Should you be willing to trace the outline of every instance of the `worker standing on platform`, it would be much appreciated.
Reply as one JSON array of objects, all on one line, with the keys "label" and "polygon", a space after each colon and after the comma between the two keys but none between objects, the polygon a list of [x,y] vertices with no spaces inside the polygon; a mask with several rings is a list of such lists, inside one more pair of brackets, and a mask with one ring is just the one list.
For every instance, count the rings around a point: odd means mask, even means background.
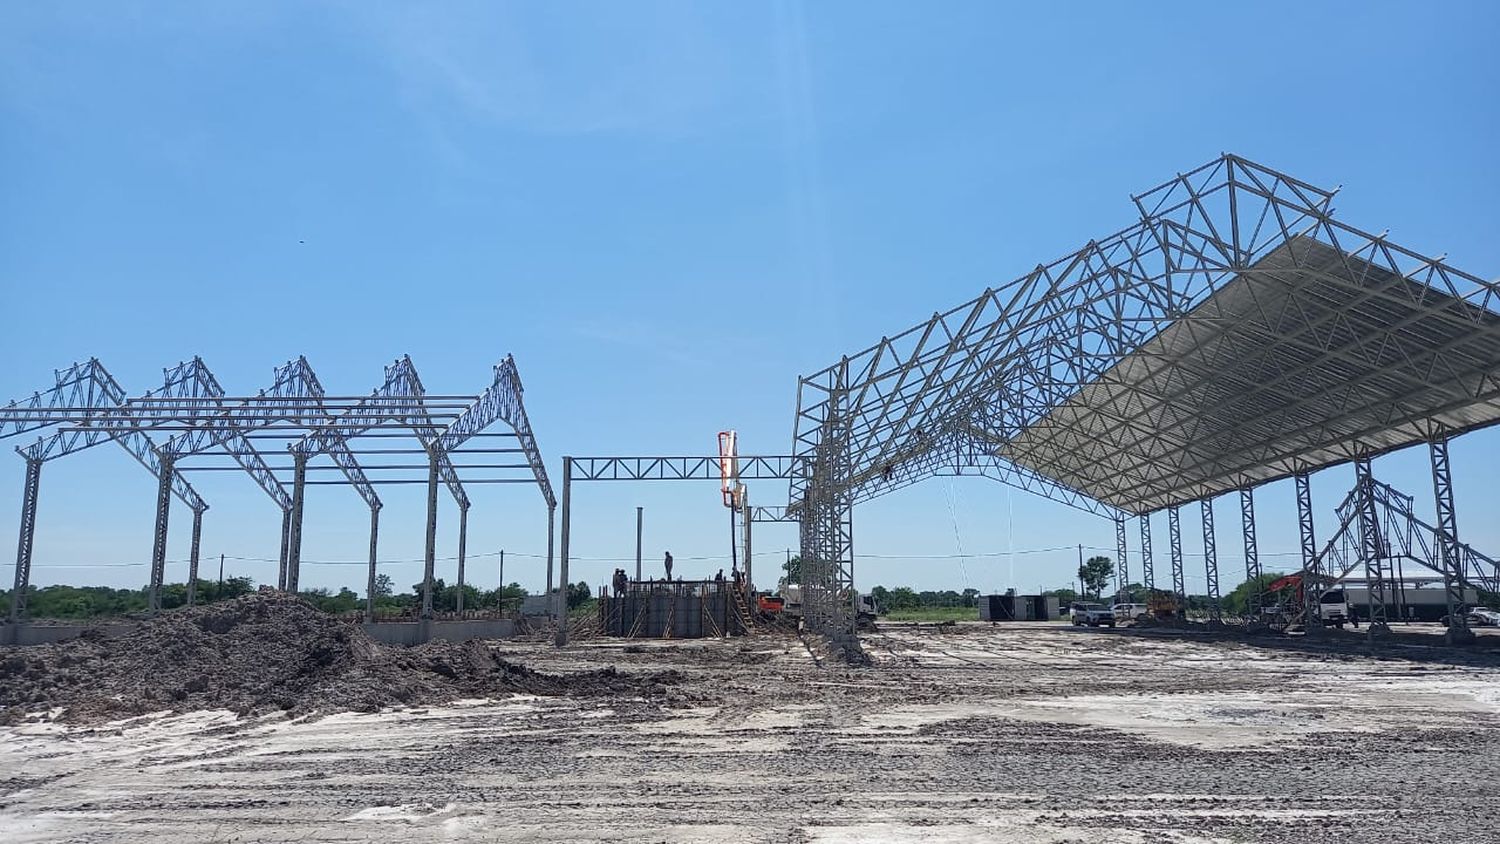
[{"label": "worker standing on platform", "polygon": [[665,554],[664,563],[666,578],[669,582],[672,580],[673,558],[670,552],[668,550]]}]

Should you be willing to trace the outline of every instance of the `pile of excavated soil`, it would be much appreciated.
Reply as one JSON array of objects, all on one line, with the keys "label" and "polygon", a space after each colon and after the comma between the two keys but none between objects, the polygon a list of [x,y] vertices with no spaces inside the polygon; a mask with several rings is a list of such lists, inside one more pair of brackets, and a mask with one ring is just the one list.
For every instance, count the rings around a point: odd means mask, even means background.
[{"label": "pile of excavated soil", "polygon": [[397,705],[425,705],[496,694],[667,696],[667,687],[681,681],[676,671],[623,675],[610,668],[565,675],[546,675],[505,660],[483,641],[455,643],[436,641],[412,648],[387,647],[373,641],[357,626],[337,620],[290,596],[257,594],[218,604],[170,613],[142,623],[125,635],[111,638],[91,634],[58,644],[0,649],[0,723],[15,723],[31,713],[58,710],[61,721],[93,722],[164,710],[227,709],[244,715],[279,710],[295,714],[344,711],[373,711]]}]

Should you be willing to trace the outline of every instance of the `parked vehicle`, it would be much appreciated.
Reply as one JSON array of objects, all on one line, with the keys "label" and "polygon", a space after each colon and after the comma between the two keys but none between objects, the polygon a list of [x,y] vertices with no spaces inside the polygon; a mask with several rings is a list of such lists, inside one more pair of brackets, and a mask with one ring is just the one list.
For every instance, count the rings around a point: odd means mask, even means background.
[{"label": "parked vehicle", "polygon": [[[1473,627],[1500,626],[1500,612],[1489,608],[1478,607],[1469,609],[1465,614],[1468,626]],[[1445,627],[1449,626],[1450,616],[1444,615],[1440,620],[1440,624]]]},{"label": "parked vehicle", "polygon": [[1477,608],[1469,613],[1469,620],[1470,626],[1477,626],[1500,627],[1500,611],[1487,608]]},{"label": "parked vehicle", "polygon": [[1331,625],[1341,628],[1352,619],[1349,607],[1347,603],[1345,589],[1332,589],[1322,593],[1319,597],[1318,615],[1323,625],[1327,626]]},{"label": "parked vehicle", "polygon": [[1106,625],[1111,628],[1116,627],[1116,619],[1112,610],[1099,603],[1079,603],[1072,604],[1071,613],[1072,625],[1096,627]]},{"label": "parked vehicle", "polygon": [[1110,608],[1116,621],[1130,621],[1138,623],[1148,620],[1150,613],[1147,604],[1139,603],[1117,603]]}]

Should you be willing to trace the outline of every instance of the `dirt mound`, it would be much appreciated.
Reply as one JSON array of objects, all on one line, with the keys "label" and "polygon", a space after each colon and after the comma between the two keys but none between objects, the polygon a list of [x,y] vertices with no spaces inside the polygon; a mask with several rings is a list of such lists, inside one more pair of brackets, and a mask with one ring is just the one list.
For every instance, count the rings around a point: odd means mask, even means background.
[{"label": "dirt mound", "polygon": [[60,709],[63,721],[96,721],[161,710],[227,709],[242,714],[279,710],[295,713],[374,710],[395,705],[435,704],[456,699],[514,692],[547,695],[660,695],[681,679],[675,672],[625,675],[612,668],[560,676],[542,674],[501,658],[486,642],[433,642],[413,648],[384,647],[370,639],[358,626],[337,620],[290,596],[257,594],[214,605],[170,613],[142,623],[125,635],[109,638],[95,634],[59,644],[0,649],[0,722],[16,722],[28,713]]}]

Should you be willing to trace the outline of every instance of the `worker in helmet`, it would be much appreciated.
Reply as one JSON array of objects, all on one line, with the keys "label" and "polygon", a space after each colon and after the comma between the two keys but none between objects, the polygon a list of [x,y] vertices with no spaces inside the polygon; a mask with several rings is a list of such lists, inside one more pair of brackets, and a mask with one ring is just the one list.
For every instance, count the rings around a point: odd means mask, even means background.
[{"label": "worker in helmet", "polygon": [[673,558],[670,552],[665,552],[664,565],[667,580],[672,581]]}]

